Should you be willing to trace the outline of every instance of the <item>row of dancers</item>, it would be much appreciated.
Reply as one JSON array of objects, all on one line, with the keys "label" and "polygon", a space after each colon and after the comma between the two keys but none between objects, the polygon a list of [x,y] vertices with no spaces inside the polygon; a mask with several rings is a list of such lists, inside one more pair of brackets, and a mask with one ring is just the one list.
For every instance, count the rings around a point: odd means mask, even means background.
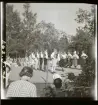
[{"label": "row of dancers", "polygon": [[[73,56],[69,51],[68,54],[65,52],[61,53],[63,52],[57,52],[57,50],[55,50],[49,55],[47,50],[43,51],[45,52],[40,51],[42,52],[34,52],[31,54],[30,55],[30,56],[23,58],[19,58],[17,61],[16,59],[13,61],[11,58],[10,63],[12,62],[15,62],[13,63],[17,65],[15,66],[19,65],[17,66],[27,66],[31,67],[36,70],[39,70],[37,69],[45,71],[47,70],[51,70],[51,72],[56,72],[56,67],[59,66],[63,68],[64,67],[71,67],[72,65],[76,68],[78,64],[79,55],[78,55],[76,51],[74,51]],[[81,58],[83,59],[82,64],[83,65],[85,63],[86,59],[88,56],[83,52],[82,51]]]}]

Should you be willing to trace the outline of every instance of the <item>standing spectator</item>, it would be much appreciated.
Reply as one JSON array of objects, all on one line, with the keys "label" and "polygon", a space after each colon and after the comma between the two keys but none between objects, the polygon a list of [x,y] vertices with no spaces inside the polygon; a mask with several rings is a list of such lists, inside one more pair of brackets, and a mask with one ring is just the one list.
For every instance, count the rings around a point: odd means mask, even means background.
[{"label": "standing spectator", "polygon": [[80,58],[79,57],[76,53],[76,51],[74,51],[73,60],[73,64],[75,68],[76,68],[78,64],[77,65],[78,62],[76,61]]},{"label": "standing spectator", "polygon": [[7,92],[6,97],[37,97],[37,95],[36,86],[33,84],[29,82],[29,81],[33,75],[33,70],[29,67],[24,67],[21,71],[19,75],[20,75],[21,79],[11,83],[9,87]]},{"label": "standing spectator", "polygon": [[6,66],[6,87],[7,89],[10,83],[10,81],[9,77],[11,73],[11,65],[9,63],[5,62]]}]

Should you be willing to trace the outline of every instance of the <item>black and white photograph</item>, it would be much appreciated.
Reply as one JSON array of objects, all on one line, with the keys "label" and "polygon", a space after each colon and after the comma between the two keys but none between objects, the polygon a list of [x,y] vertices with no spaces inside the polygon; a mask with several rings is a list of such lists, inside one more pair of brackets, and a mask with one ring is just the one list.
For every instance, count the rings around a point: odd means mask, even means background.
[{"label": "black and white photograph", "polygon": [[74,98],[91,98],[96,99],[95,93],[96,94],[95,88],[96,84],[96,57],[97,59],[96,52],[97,54],[96,45],[96,38],[97,34],[96,33],[97,29],[96,16],[97,7],[95,4],[77,3],[5,3],[5,29],[6,36],[5,34],[6,41],[3,41],[4,47],[7,51],[2,53],[5,54],[6,60],[2,62],[5,64],[5,72],[2,68],[3,76],[5,78],[4,85],[4,97],[1,96],[1,98],[6,99],[16,97],[37,97],[35,98],[43,97],[47,97],[52,98],[57,97]]}]

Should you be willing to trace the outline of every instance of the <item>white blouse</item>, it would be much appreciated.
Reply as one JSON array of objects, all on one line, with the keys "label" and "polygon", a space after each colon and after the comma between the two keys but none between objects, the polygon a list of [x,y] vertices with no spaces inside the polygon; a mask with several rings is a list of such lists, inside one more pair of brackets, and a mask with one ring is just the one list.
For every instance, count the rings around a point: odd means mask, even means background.
[{"label": "white blouse", "polygon": [[76,54],[74,54],[73,57],[73,59],[79,59],[79,56]]}]

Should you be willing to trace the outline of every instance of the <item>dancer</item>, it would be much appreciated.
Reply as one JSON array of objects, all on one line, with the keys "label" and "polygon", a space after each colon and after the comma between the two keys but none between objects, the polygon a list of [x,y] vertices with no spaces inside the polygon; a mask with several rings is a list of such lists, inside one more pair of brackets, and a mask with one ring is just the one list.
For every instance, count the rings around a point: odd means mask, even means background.
[{"label": "dancer", "polygon": [[43,54],[41,50],[40,55],[40,70],[43,70],[42,66],[43,62]]},{"label": "dancer", "polygon": [[32,54],[32,68],[35,69],[35,55],[33,51]]},{"label": "dancer", "polygon": [[45,50],[44,55],[44,71],[48,70],[47,69],[47,66],[48,54],[47,50]]},{"label": "dancer", "polygon": [[64,57],[64,61],[65,65],[64,64],[65,68],[67,64],[67,55],[65,51],[63,57]]},{"label": "dancer", "polygon": [[67,57],[68,63],[69,64],[67,65],[70,69],[71,65],[72,56],[70,52],[69,51]]},{"label": "dancer", "polygon": [[89,57],[83,52],[85,51],[82,51],[81,60],[81,67],[83,67],[86,63],[86,59]]},{"label": "dancer", "polygon": [[55,70],[57,65],[58,59],[58,55],[56,50],[53,50],[55,51],[51,54],[52,62],[52,71],[51,72],[53,73],[57,71]]},{"label": "dancer", "polygon": [[37,71],[38,67],[38,62],[37,53],[35,53],[35,68]]},{"label": "dancer", "polygon": [[76,51],[74,51],[73,60],[73,64],[75,68],[76,68],[78,64],[77,59],[78,61],[79,57],[76,53]]},{"label": "dancer", "polygon": [[37,52],[37,58],[38,60],[37,65],[37,69],[40,69],[39,65],[40,67],[40,56],[38,50]]},{"label": "dancer", "polygon": [[65,65],[64,58],[64,54],[62,53],[61,52],[60,57],[59,65],[62,69],[63,72],[65,70],[63,69]]}]

